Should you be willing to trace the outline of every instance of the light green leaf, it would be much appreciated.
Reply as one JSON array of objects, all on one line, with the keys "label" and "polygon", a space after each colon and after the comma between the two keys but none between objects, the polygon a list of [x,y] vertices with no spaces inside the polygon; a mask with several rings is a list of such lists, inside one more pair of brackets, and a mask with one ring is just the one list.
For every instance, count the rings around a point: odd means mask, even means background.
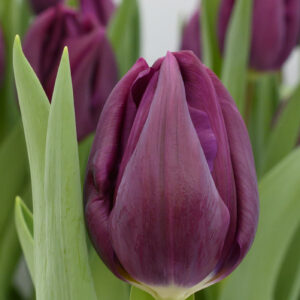
[{"label": "light green leaf", "polygon": [[140,29],[139,12],[137,0],[123,0],[111,21],[108,28],[108,35],[111,42],[117,58],[119,69],[119,73],[121,77],[129,70],[139,57],[140,47]]},{"label": "light green leaf", "polygon": [[280,115],[275,127],[272,132],[269,140],[264,158],[264,163],[262,168],[264,173],[272,167],[274,166],[282,159],[288,154],[290,153],[297,143],[300,131],[300,85],[299,85],[292,96],[287,103]]},{"label": "light green leaf", "polygon": [[98,300],[128,300],[130,293],[130,286],[126,283],[117,278],[104,264],[101,260],[97,254],[94,249],[91,249],[90,258],[90,265],[94,281],[94,285],[96,290]]},{"label": "light green leaf", "polygon": [[132,285],[130,296],[130,300],[155,300],[152,296],[144,291],[141,290],[133,286]]},{"label": "light green leaf", "polygon": [[201,5],[201,19],[200,17],[201,25],[202,44],[203,52],[203,62],[217,74],[219,75],[221,66],[221,56],[219,48],[218,40],[217,35],[217,28],[218,16],[220,0],[202,0]]},{"label": "light green leaf", "polygon": [[47,137],[46,148],[44,207],[46,217],[44,221],[45,235],[39,246],[39,251],[44,253],[44,258],[40,257],[40,261],[35,263],[39,265],[38,272],[35,266],[36,289],[37,299],[75,300],[90,299],[96,299],[92,276],[90,271],[83,216],[82,194],[81,188],[79,162],[72,85],[67,48],[63,54],[56,81],[50,110]]},{"label": "light green leaf", "polygon": [[242,115],[244,115],[245,101],[245,94],[250,45],[252,12],[252,0],[236,0],[227,33],[225,47],[225,52],[222,71],[222,81],[229,91],[236,103]]},{"label": "light green leaf", "polygon": [[25,258],[32,280],[34,281],[34,249],[33,226],[33,216],[32,214],[20,197],[17,197],[15,203],[15,222],[17,231],[22,248]]},{"label": "light green leaf", "polygon": [[12,130],[1,145],[0,148],[0,196],[0,203],[1,207],[0,212],[0,237],[2,236],[9,218],[11,217],[11,212],[14,205],[14,199],[17,192],[20,192],[29,176],[28,171],[28,162],[24,135],[21,123],[19,121]]},{"label": "light green leaf", "polygon": [[272,300],[274,291],[276,286],[277,277],[281,269],[282,263],[289,245],[290,244],[299,225],[300,197],[300,149],[297,149],[266,175],[260,183],[259,187],[261,208],[260,219],[258,230],[253,246],[246,258],[233,274],[227,279],[223,287],[220,300]]}]

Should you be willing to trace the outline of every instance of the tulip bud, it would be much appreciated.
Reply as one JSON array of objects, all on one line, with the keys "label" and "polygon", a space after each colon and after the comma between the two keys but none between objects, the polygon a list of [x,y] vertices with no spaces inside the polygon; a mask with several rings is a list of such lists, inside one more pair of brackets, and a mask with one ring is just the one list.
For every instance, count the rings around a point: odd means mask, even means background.
[{"label": "tulip bud", "polygon": [[2,82],[4,73],[5,61],[5,51],[4,51],[5,49],[3,36],[1,28],[0,29],[0,83]]},{"label": "tulip bud", "polygon": [[31,4],[31,6],[33,10],[36,14],[38,14],[47,9],[53,6],[54,6],[59,3],[63,3],[65,1],[63,0],[30,0]]},{"label": "tulip bud", "polygon": [[[252,39],[250,57],[250,66],[256,70],[265,71],[280,69],[291,53],[291,52],[296,45],[299,36],[300,20],[300,0],[294,0],[287,1],[277,0],[271,1],[267,0],[254,0],[252,24]],[[219,37],[221,48],[224,49],[226,34],[235,2],[234,0],[222,0],[220,8],[219,25]]]},{"label": "tulip bud", "polygon": [[109,97],[101,114],[89,160],[84,194],[86,222],[91,239],[100,256],[115,275],[149,292],[157,299],[184,299],[195,292],[220,280],[233,271],[246,254],[254,238],[258,216],[258,197],[256,176],[251,146],[245,125],[231,97],[217,77],[190,51],[168,53],[165,58],[160,59],[150,68],[144,60],[140,59],[116,86]]},{"label": "tulip bud", "polygon": [[94,15],[100,23],[101,25],[106,26],[115,10],[115,5],[112,0],[80,0],[81,11],[84,13]]},{"label": "tulip bud", "polygon": [[68,46],[69,52],[74,94],[76,120],[78,139],[80,140],[96,129],[97,122],[104,103],[117,81],[117,69],[114,55],[110,45],[106,37],[105,29],[99,25],[97,21],[87,16],[80,15],[76,12],[61,5],[56,6],[56,7],[49,9],[38,17],[32,25],[27,34],[24,44],[24,52],[40,80],[50,101],[53,92],[56,74],[64,46]]},{"label": "tulip bud", "polygon": [[181,50],[189,50],[193,51],[196,55],[197,57],[201,59],[202,53],[201,37],[200,20],[200,10],[196,10],[186,25],[184,26],[182,36],[181,46]]}]

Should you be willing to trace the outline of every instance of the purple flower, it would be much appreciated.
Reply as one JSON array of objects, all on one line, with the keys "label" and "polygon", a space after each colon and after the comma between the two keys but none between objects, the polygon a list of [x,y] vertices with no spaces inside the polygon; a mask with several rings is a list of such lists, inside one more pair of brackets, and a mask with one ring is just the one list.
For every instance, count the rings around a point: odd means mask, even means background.
[{"label": "purple flower", "polygon": [[246,254],[254,238],[258,217],[258,200],[257,183],[251,146],[245,125],[231,97],[219,80],[190,50],[168,54],[151,67],[141,58],[116,86],[107,101],[100,117],[88,165],[84,196],[86,222],[91,239],[100,256],[115,275],[138,286],[163,299],[171,299],[176,294],[177,299],[184,299],[192,293],[220,280],[233,271]]},{"label": "purple flower", "polygon": [[33,11],[37,14],[38,14],[47,9],[53,6],[54,6],[59,3],[63,3],[65,1],[63,0],[30,0]]},{"label": "purple flower", "polygon": [[5,60],[5,48],[3,34],[1,28],[0,29],[0,83],[2,82],[4,74]]},{"label": "purple flower", "polygon": [[[281,68],[283,64],[289,56],[294,47],[296,46],[299,35],[300,23],[300,0],[290,0],[286,1],[278,0],[254,0],[251,49],[250,60],[250,66],[255,69],[263,71],[274,70]],[[219,38],[221,47],[223,50],[227,31],[231,15],[235,2],[234,0],[222,0],[220,8],[219,27]]]},{"label": "purple flower", "polygon": [[201,59],[202,55],[202,47],[200,23],[200,11],[199,9],[195,11],[195,12],[190,19],[183,29],[181,45],[181,50],[189,50],[193,51],[196,55],[197,57]]},{"label": "purple flower", "polygon": [[50,100],[51,99],[57,71],[63,48],[66,45],[69,49],[70,60],[74,93],[75,109],[78,139],[80,140],[96,129],[98,119],[103,106],[106,100],[117,81],[117,69],[114,55],[110,45],[106,37],[105,29],[93,18],[81,15],[76,12],[61,5],[56,6],[56,7],[49,9],[38,17],[34,22],[28,32],[24,44],[24,52],[40,80]]},{"label": "purple flower", "polygon": [[95,16],[101,25],[106,26],[107,26],[108,23],[115,10],[115,5],[112,0],[80,0],[81,11],[86,14],[90,14]]}]

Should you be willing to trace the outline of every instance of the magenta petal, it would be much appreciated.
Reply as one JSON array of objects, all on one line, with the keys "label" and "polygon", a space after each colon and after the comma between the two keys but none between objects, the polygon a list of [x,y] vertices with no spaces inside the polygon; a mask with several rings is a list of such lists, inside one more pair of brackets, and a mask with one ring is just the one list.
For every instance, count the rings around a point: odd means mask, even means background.
[{"label": "magenta petal", "polygon": [[145,61],[140,59],[117,85],[111,94],[105,105],[98,124],[95,140],[91,152],[87,169],[87,174],[84,192],[85,196],[85,216],[87,225],[91,239],[96,249],[103,260],[116,276],[121,277],[120,272],[120,266],[116,258],[110,241],[109,224],[108,224],[110,212],[113,205],[113,190],[116,179],[116,170],[118,163],[118,156],[120,148],[120,143],[119,134],[124,116],[127,100],[129,96],[128,92],[135,79],[139,73],[148,67]]},{"label": "magenta petal", "polygon": [[228,211],[217,191],[196,132],[189,113],[184,87],[178,64],[174,56],[169,53],[162,64],[155,94],[147,118],[134,151],[125,169],[117,194],[115,205],[111,214],[111,237],[116,254],[123,267],[134,279],[145,283],[161,285],[174,284],[182,286],[192,286],[198,283],[208,275],[215,267],[220,257],[226,235],[229,222],[229,216]]},{"label": "magenta petal", "polygon": [[216,90],[220,96],[220,101],[227,131],[233,169],[237,194],[237,229],[234,240],[231,246],[232,250],[229,256],[221,262],[222,267],[219,271],[220,276],[219,280],[231,273],[235,267],[239,264],[246,254],[251,246],[255,235],[258,221],[259,209],[259,204],[257,182],[254,162],[251,145],[247,130],[243,120],[229,94],[213,73],[209,70]]},{"label": "magenta petal", "polygon": [[51,6],[55,6],[56,4],[61,3],[64,1],[62,0],[30,0],[33,11],[37,14],[38,14],[47,9],[51,7]]}]

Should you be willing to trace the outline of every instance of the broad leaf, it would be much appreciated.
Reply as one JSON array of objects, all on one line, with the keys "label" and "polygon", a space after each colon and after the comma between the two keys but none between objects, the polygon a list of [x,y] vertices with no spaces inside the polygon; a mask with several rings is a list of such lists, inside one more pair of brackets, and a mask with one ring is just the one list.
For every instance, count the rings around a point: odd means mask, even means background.
[{"label": "broad leaf", "polygon": [[252,4],[253,0],[236,0],[227,33],[225,47],[225,52],[222,71],[222,81],[229,91],[243,116],[244,113],[245,103],[245,94],[250,45],[251,32]]},{"label": "broad leaf", "polygon": [[139,57],[140,47],[140,33],[139,10],[137,0],[123,0],[111,21],[109,25],[108,31],[108,35],[114,49],[117,58],[119,69],[120,76],[123,76],[131,67]]},{"label": "broad leaf", "polygon": [[260,221],[257,234],[252,248],[242,263],[237,269],[226,281],[223,287],[220,299],[223,300],[273,300],[278,275],[282,268],[282,263],[289,246],[299,226],[300,196],[300,149],[297,149],[264,177],[259,186],[261,209]]},{"label": "broad leaf", "polygon": [[[39,279],[39,285],[36,284],[37,299],[55,299],[59,300],[72,299],[76,300],[89,299],[96,299],[91,272],[89,268],[89,263],[84,223],[78,151],[73,96],[71,76],[67,49],[65,49],[62,58],[58,73],[51,104],[47,134],[44,185],[44,208],[46,217],[43,225],[46,229],[46,235],[40,248],[44,253],[44,257],[35,263],[39,265],[39,274],[35,273],[36,283]],[[42,277],[37,280],[37,276]]]},{"label": "broad leaf", "polygon": [[34,249],[33,226],[33,218],[32,214],[20,197],[17,197],[15,203],[15,222],[19,239],[21,244],[27,265],[31,275],[32,280],[34,281]]}]

